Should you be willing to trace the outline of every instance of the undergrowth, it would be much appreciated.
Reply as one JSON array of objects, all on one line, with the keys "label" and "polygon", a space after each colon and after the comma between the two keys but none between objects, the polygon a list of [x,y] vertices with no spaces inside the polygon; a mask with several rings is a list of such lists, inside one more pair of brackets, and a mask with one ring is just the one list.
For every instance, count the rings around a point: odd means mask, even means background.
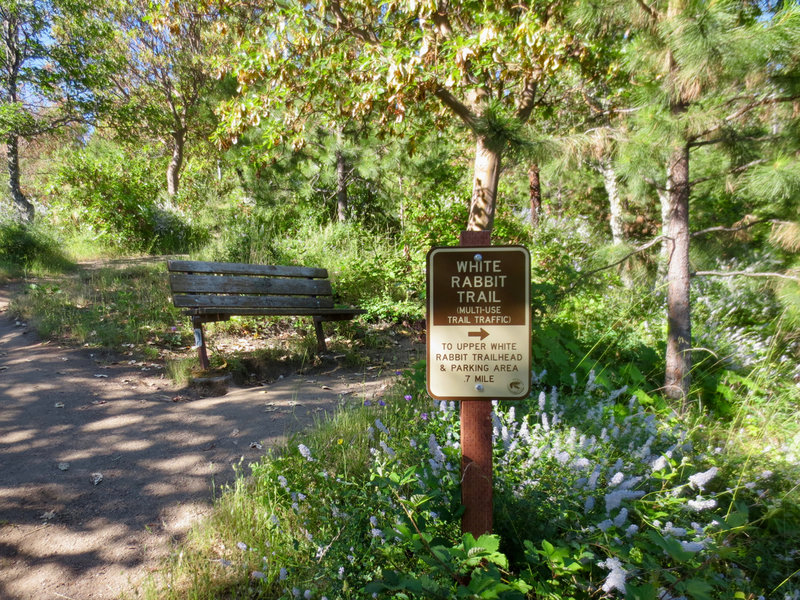
[{"label": "undergrowth", "polygon": [[493,406],[495,534],[477,539],[459,532],[459,411],[453,403],[431,401],[423,391],[421,369],[399,379],[398,392],[376,403],[345,407],[333,418],[241,472],[235,484],[222,495],[213,514],[173,556],[160,581],[152,581],[145,598],[329,598],[638,598],[642,599],[795,598],[800,592],[797,580],[800,513],[797,509],[797,456],[761,447],[716,447],[702,420],[693,423],[643,409],[632,390],[606,388],[591,374],[575,389],[544,388],[522,403]]}]

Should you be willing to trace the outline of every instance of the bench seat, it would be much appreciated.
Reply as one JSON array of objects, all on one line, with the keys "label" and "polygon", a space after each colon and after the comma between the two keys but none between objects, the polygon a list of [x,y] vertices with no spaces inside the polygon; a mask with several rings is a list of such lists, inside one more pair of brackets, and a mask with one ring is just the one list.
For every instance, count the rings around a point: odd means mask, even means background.
[{"label": "bench seat", "polygon": [[230,320],[230,316],[313,316],[319,353],[327,350],[321,322],[352,319],[366,311],[350,306],[335,306],[327,270],[313,267],[176,260],[169,260],[167,264],[173,303],[191,317],[195,334],[195,343],[202,368],[207,369],[209,365],[202,323]]}]

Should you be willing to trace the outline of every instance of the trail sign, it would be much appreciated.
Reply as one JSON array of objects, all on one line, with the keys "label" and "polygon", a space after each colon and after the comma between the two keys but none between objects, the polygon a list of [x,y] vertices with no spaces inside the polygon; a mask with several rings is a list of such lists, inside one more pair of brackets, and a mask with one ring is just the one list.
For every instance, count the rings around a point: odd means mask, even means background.
[{"label": "trail sign", "polygon": [[528,395],[530,387],[531,332],[530,321],[530,256],[526,248],[519,246],[485,246],[434,248],[427,255],[427,382],[429,394],[434,398],[447,400],[506,399],[521,399]]}]

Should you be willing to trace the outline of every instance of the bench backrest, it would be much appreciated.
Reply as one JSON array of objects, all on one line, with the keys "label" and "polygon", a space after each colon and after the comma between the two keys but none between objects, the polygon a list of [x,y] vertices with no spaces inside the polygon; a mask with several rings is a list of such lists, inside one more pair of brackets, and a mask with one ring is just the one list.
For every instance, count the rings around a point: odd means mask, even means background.
[{"label": "bench backrest", "polygon": [[255,265],[235,263],[190,261],[176,260],[167,262],[174,306],[184,308],[266,309],[273,308],[329,308],[334,306],[331,287],[326,269],[309,267],[292,266]]}]

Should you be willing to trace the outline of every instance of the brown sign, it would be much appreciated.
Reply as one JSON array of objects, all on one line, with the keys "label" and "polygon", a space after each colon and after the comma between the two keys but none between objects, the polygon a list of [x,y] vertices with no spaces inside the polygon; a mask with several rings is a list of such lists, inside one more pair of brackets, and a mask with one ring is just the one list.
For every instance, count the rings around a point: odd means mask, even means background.
[{"label": "brown sign", "polygon": [[527,249],[517,246],[490,246],[483,247],[433,248],[428,255],[428,361],[428,391],[432,397],[442,399],[519,399],[528,395],[530,384],[530,258]]}]

